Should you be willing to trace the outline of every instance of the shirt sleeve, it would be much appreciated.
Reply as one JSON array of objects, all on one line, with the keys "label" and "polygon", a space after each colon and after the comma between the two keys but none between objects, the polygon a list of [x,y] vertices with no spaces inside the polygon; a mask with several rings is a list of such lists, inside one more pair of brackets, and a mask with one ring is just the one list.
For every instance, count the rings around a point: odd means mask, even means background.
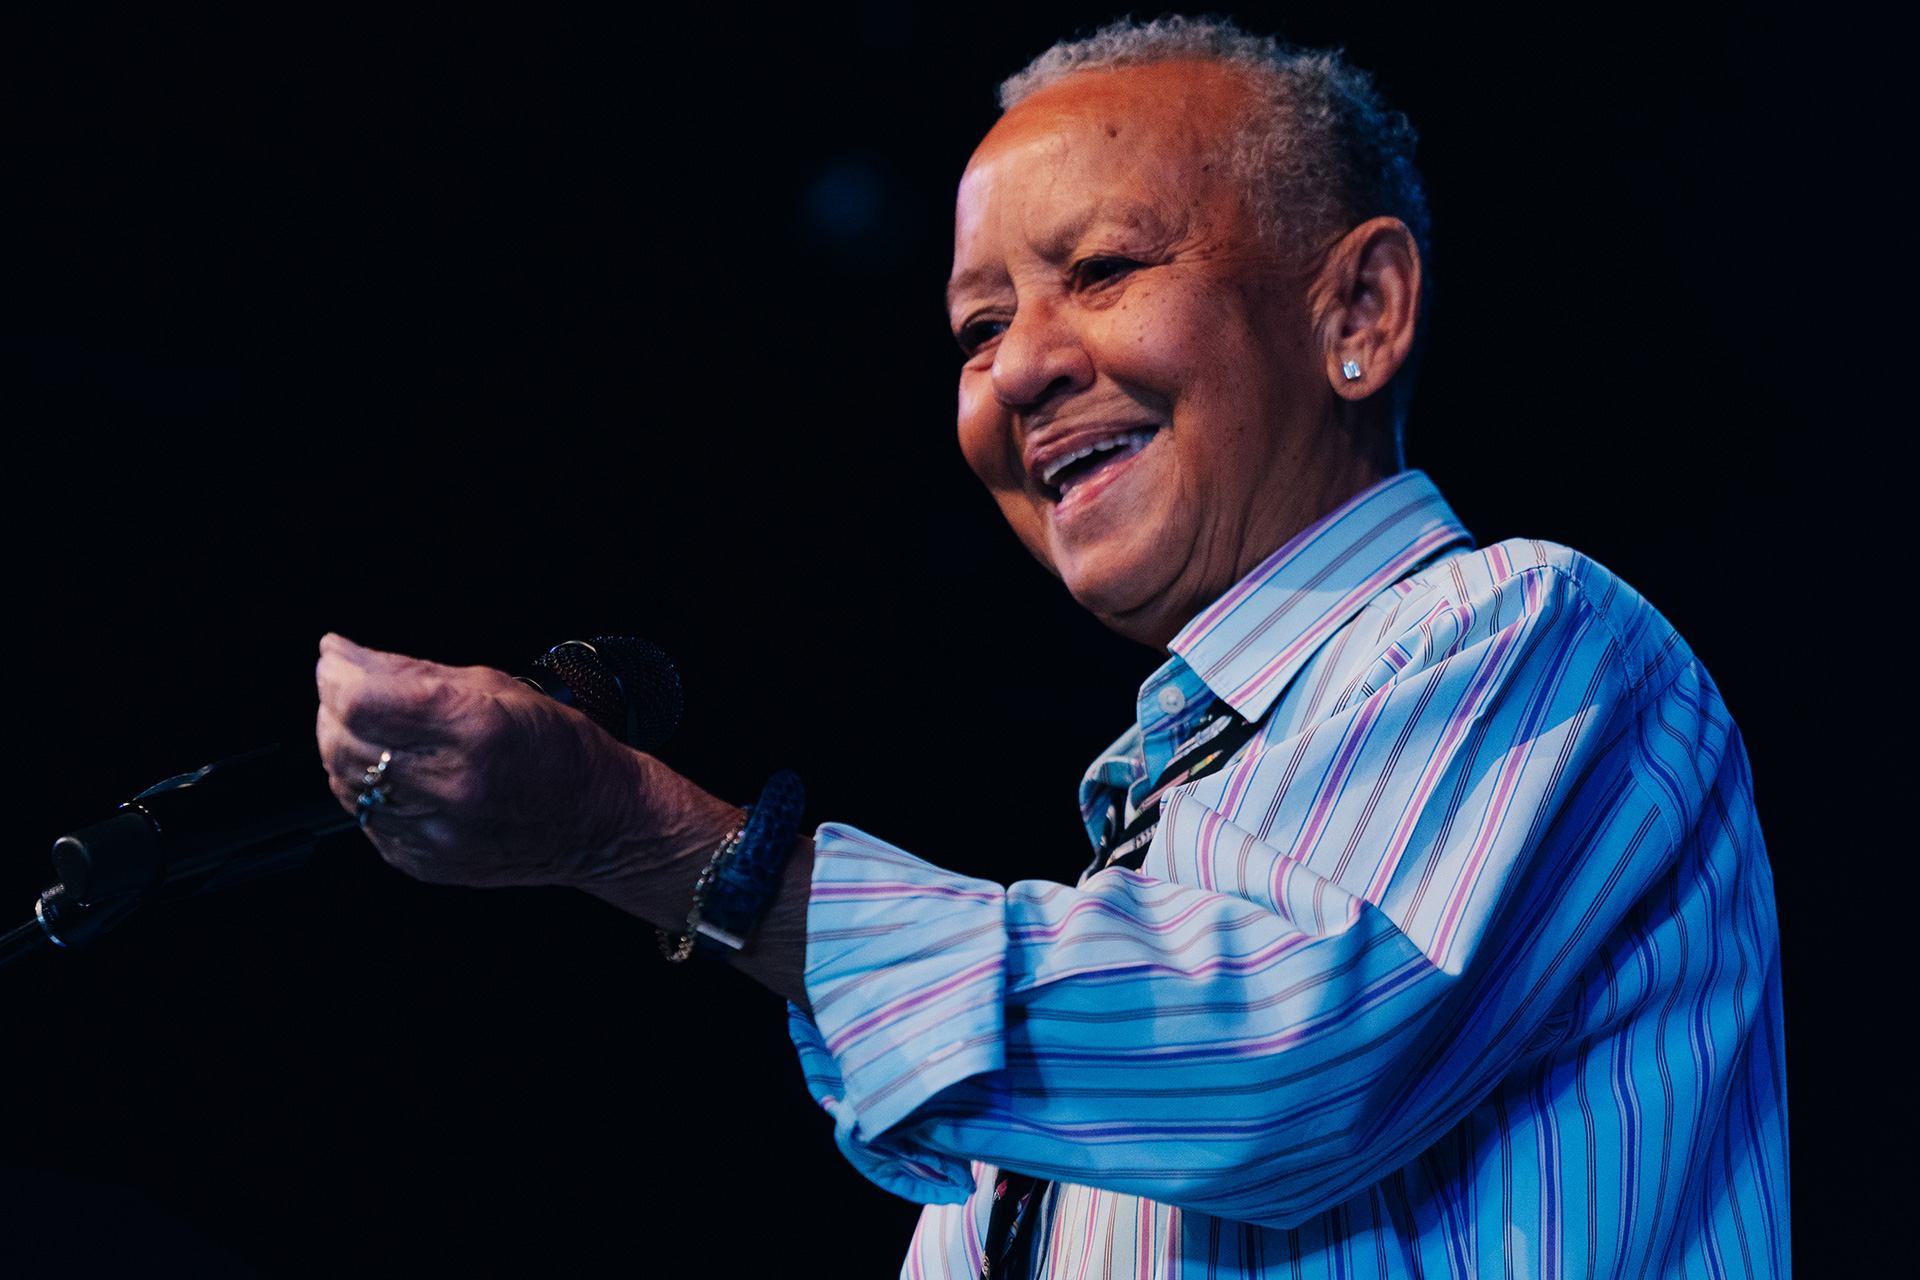
[{"label": "shirt sleeve", "polygon": [[806,977],[813,1012],[794,1021],[811,1088],[835,1116],[841,1146],[869,1177],[917,1201],[958,1200],[970,1159],[1270,1226],[1290,1226],[1355,1193],[1426,1150],[1525,1055],[1550,1047],[1580,967],[1670,859],[1682,826],[1675,787],[1642,781],[1662,752],[1696,772],[1711,743],[1688,740],[1687,710],[1705,681],[1685,653],[1648,642],[1657,613],[1594,606],[1574,575],[1539,565],[1474,597],[1442,600],[1387,647],[1332,711],[1261,744],[1242,765],[1174,792],[1142,870],[1107,869],[1075,888],[1030,880],[1003,887],[948,872],[854,829],[829,823],[817,832]]}]

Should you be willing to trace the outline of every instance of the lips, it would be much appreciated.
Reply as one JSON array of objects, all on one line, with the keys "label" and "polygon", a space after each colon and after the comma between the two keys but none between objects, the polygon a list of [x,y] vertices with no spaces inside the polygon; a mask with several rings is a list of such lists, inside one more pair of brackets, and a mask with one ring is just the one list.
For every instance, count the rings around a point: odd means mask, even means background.
[{"label": "lips", "polygon": [[1087,444],[1049,462],[1041,472],[1042,484],[1060,489],[1063,497],[1078,479],[1113,462],[1123,460],[1142,449],[1155,433],[1151,430],[1138,430],[1116,437]]},{"label": "lips", "polygon": [[1070,496],[1097,478],[1105,477],[1121,468],[1148,445],[1158,431],[1156,426],[1130,425],[1091,431],[1081,430],[1065,433],[1030,451],[1028,471],[1057,503],[1067,501]]}]

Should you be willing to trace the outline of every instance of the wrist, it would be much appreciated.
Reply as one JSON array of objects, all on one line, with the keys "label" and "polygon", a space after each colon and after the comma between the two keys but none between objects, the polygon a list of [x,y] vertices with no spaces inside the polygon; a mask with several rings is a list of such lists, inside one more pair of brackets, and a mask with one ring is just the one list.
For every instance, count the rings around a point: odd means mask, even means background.
[{"label": "wrist", "polygon": [[[594,873],[575,881],[576,886],[676,938],[685,936],[698,882],[728,838],[746,822],[747,811],[713,797],[651,757],[636,754],[630,763],[633,816]],[[804,1009],[810,1006],[804,976],[813,855],[812,839],[792,833],[772,900],[763,903],[742,950],[720,952],[720,959]]]},{"label": "wrist", "polygon": [[712,796],[651,756],[622,749],[626,758],[619,772],[623,803],[611,807],[620,817],[598,842],[599,851],[573,885],[662,928],[683,924],[693,885],[723,839],[743,824],[745,810]]}]

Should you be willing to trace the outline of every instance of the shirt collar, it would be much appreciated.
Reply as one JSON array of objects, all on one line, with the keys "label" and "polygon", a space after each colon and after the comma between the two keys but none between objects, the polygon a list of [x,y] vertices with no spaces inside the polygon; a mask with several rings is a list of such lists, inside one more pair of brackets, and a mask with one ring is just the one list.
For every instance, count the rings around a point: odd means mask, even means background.
[{"label": "shirt collar", "polygon": [[1318,648],[1380,593],[1447,550],[1472,546],[1472,539],[1427,475],[1409,470],[1364,491],[1290,540],[1183,628],[1169,645],[1172,656],[1139,687],[1134,725],[1090,766],[1080,786],[1081,815],[1097,848],[1116,792],[1128,801],[1125,820],[1217,695],[1250,721],[1262,717]]},{"label": "shirt collar", "polygon": [[1421,471],[1405,471],[1372,486],[1296,535],[1183,628],[1168,647],[1203,685],[1249,720],[1259,719],[1321,645],[1377,595],[1444,550],[1473,544],[1470,536],[1431,480]]}]

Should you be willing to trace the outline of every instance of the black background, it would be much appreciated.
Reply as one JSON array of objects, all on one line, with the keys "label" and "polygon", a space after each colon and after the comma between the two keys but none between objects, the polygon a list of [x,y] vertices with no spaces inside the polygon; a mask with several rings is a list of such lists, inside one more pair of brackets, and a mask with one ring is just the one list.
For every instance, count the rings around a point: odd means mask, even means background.
[{"label": "black background", "polygon": [[[1086,855],[1071,799],[1083,762],[1121,728],[1154,655],[1103,632],[1016,545],[952,444],[953,349],[941,308],[953,181],[994,114],[992,86],[1057,37],[1112,16],[1102,5],[688,8],[671,17],[596,17],[541,7],[305,14],[264,6],[10,18],[5,317],[12,777],[0,901],[25,918],[53,839],[160,777],[265,740],[305,741],[320,632],[450,661],[515,666],[560,638],[607,631],[650,635],[677,657],[689,691],[685,728],[662,755],[718,793],[744,801],[776,766],[802,771],[815,819],[849,820],[954,868],[998,878],[1074,876]],[[1900,695],[1864,636],[1896,641],[1869,516],[1894,457],[1901,254],[1893,229],[1887,21],[1866,10],[1479,13],[1310,2],[1240,10],[1250,26],[1349,50],[1418,124],[1435,209],[1437,308],[1409,447],[1484,542],[1522,533],[1574,544],[1624,575],[1677,623],[1715,674],[1748,738],[1781,899],[1802,1265],[1859,1261],[1889,1215],[1899,1131],[1880,966],[1896,844],[1874,809],[1894,767],[1862,734]],[[28,1182],[73,1177],[128,1190],[266,1275],[894,1272],[914,1215],[842,1162],[787,1050],[780,1002],[723,969],[668,970],[639,923],[571,891],[469,891],[412,884],[348,836],[296,874],[138,917],[90,951],[40,954],[1,974],[0,1163]],[[101,1206],[8,1223],[7,1237],[113,1234]],[[1041,726],[1041,746],[1010,771],[999,753]],[[166,1232],[128,1225],[129,1250],[161,1250]]]}]

